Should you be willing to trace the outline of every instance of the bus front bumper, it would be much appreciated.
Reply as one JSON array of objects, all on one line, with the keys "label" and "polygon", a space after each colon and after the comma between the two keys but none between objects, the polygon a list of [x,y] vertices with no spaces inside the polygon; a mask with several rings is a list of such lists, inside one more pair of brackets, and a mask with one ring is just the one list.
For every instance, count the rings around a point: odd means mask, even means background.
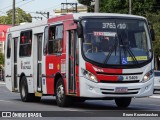
[{"label": "bus front bumper", "polygon": [[113,97],[144,97],[151,96],[153,93],[153,78],[152,78],[148,81],[144,83],[122,83],[96,83],[86,79],[87,78],[81,77],[80,80],[80,96],[83,97],[96,98]]}]

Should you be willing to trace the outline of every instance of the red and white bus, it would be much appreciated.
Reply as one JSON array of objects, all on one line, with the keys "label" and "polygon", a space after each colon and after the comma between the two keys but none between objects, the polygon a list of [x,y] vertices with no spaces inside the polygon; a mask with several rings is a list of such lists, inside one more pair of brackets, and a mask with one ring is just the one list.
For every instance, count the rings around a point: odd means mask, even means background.
[{"label": "red and white bus", "polygon": [[9,29],[8,28],[5,57],[5,79],[7,88],[13,92],[20,92],[21,99],[23,102],[32,101],[39,101],[43,95],[47,95],[56,96],[57,105],[62,107],[70,105],[73,101],[80,101],[82,102],[87,99],[113,99],[118,107],[129,107],[132,97],[145,97],[153,94],[153,74],[154,64],[152,46],[152,36],[146,18],[139,16],[118,14],[96,13],[74,13],[76,14],[71,14],[55,17],[42,22],[32,23],[13,27]]}]

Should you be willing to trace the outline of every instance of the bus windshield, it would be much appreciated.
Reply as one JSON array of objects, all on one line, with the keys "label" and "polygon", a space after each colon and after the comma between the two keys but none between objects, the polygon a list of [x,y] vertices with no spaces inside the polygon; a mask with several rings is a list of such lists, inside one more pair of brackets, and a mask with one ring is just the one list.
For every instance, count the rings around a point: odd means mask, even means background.
[{"label": "bus windshield", "polygon": [[151,59],[152,54],[151,49],[151,43],[149,35],[147,26],[145,20],[138,19],[132,19],[134,20],[128,19],[110,19],[104,18],[106,19],[91,18],[93,19],[82,19],[81,23],[83,27],[83,31],[84,35],[82,41],[82,49],[84,57],[88,60],[99,64],[114,65],[123,65],[121,66],[140,64],[145,62]]}]

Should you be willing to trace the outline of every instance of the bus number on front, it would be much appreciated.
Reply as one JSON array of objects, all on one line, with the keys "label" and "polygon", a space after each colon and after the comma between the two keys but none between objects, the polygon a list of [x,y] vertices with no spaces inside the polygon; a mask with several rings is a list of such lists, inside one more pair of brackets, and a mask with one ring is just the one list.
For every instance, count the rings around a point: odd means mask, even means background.
[{"label": "bus number on front", "polygon": [[116,27],[115,23],[102,23],[102,28],[110,28],[115,29]]},{"label": "bus number on front", "polygon": [[107,28],[112,29],[117,29],[115,28],[122,29],[126,29],[126,24],[124,23],[120,23],[116,25],[115,23],[102,23],[102,28],[105,29]]}]

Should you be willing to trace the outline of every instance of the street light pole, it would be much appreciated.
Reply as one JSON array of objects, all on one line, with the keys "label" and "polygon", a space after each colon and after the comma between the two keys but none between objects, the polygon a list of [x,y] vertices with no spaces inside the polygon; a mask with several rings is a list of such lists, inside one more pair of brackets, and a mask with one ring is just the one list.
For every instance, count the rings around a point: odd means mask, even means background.
[{"label": "street light pole", "polygon": [[133,1],[129,0],[129,14],[132,14],[132,8],[131,10],[132,6],[132,2]]},{"label": "street light pole", "polygon": [[13,4],[12,17],[12,26],[16,25],[15,24],[15,0],[13,0]]},{"label": "street light pole", "polygon": [[95,0],[95,11],[94,9],[95,12],[99,12],[99,0]]}]

